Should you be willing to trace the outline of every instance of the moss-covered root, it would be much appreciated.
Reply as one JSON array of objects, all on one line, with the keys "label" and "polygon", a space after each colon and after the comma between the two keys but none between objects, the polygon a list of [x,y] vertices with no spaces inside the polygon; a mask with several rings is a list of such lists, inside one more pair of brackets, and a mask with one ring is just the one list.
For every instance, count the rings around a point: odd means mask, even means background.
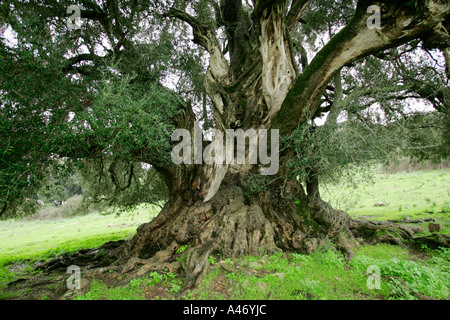
[{"label": "moss-covered root", "polygon": [[416,237],[415,234],[423,230],[414,226],[409,226],[401,225],[390,222],[366,221],[361,221],[353,220],[350,225],[350,229],[352,233],[360,243],[369,244],[374,245],[378,243],[385,243],[397,245],[404,247],[409,246],[417,249],[421,249],[422,245],[427,245],[428,248],[435,249],[442,247],[448,248],[450,243],[450,236],[438,234]]}]

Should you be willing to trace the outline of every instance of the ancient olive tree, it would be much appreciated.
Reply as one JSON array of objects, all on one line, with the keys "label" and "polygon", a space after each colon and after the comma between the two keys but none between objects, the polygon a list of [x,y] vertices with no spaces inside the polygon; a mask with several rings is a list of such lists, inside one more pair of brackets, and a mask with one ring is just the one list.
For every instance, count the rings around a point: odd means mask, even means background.
[{"label": "ancient olive tree", "polygon": [[[185,2],[181,1],[76,1],[83,23],[73,29],[66,25],[68,1],[41,1],[24,3],[13,1],[2,4],[2,28],[12,28],[19,42],[15,47],[2,42],[2,59],[5,63],[0,79],[7,107],[1,110],[13,122],[12,114],[22,109],[32,113],[37,119],[23,116],[36,130],[36,141],[43,145],[35,151],[41,159],[55,155],[72,159],[92,159],[107,155],[115,159],[149,163],[161,175],[169,191],[169,199],[160,213],[154,220],[139,227],[134,237],[97,259],[97,266],[112,266],[144,273],[157,268],[184,269],[189,283],[194,284],[207,269],[209,256],[232,257],[248,254],[255,255],[292,250],[309,253],[326,240],[331,240],[349,259],[357,240],[398,242],[413,235],[410,229],[393,225],[355,222],[346,213],[334,209],[319,197],[312,167],[310,179],[302,180],[290,172],[291,160],[302,158],[302,151],[292,145],[293,133],[320,111],[327,88],[342,68],[369,56],[415,41],[420,41],[429,48],[448,49],[450,4],[445,0],[389,1],[373,1],[369,0],[328,2],[302,0],[250,1],[234,0]],[[171,159],[171,133],[178,128],[198,137],[197,121],[206,120],[215,129],[214,144],[229,130],[272,132],[269,136],[258,135],[269,147],[268,152],[280,162],[276,174],[262,175],[268,162],[256,164],[186,162],[176,166]],[[307,53],[300,40],[303,32],[315,26],[302,18],[307,11],[345,8],[345,14],[329,20],[334,24],[329,39],[309,62]],[[32,95],[18,88],[32,78],[37,83]],[[176,89],[170,90],[162,85],[172,78],[178,78]],[[208,144],[206,134],[199,133],[201,149]],[[177,249],[186,246],[183,259],[177,259]],[[20,136],[21,127],[10,131]],[[276,138],[279,132],[279,146],[272,143]],[[41,79],[36,70],[50,78]],[[248,140],[247,157],[252,145]],[[188,35],[192,31],[194,47]],[[42,134],[54,137],[42,140]]]}]

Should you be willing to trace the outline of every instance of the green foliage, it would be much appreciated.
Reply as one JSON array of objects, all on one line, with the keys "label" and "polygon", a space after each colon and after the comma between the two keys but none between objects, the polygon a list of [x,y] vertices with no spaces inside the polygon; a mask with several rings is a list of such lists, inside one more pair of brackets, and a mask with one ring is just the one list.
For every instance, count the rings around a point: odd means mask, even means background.
[{"label": "green foliage", "polygon": [[211,265],[214,265],[216,262],[213,256],[209,256],[208,261]]},{"label": "green foliage", "polygon": [[153,272],[149,274],[149,280],[151,284],[158,284],[162,282],[165,278],[165,275],[157,272]]},{"label": "green foliage", "polygon": [[[337,28],[341,27],[349,21],[355,12],[355,4],[353,0],[336,1],[332,2],[324,0],[314,0],[308,8],[302,18],[302,20],[306,22],[301,24],[301,35],[305,36],[305,40],[310,45],[312,49],[317,49],[316,46],[317,39],[324,34],[336,34]],[[323,19],[323,17],[327,17],[327,19]]]},{"label": "green foliage", "polygon": [[[391,299],[417,299],[418,293],[440,299],[446,299],[449,293],[449,289],[448,285],[450,280],[449,273],[441,266],[446,266],[448,262],[448,250],[447,249],[437,252],[435,257],[424,262],[402,259],[396,257],[392,257],[387,259],[376,256],[357,255],[350,263],[355,269],[363,271],[372,265],[379,266],[381,273],[382,292]],[[383,250],[390,247],[386,245],[376,245],[380,248],[383,247]]]},{"label": "green foliage", "polygon": [[[2,104],[0,111],[0,135],[7,138],[0,141],[0,215],[11,217],[19,213],[30,214],[35,208],[34,203],[24,204],[24,199],[37,200],[37,194],[48,176],[48,169],[58,160],[70,158],[74,161],[98,161],[102,156],[118,159],[128,168],[133,161],[137,166],[141,163],[163,164],[170,160],[170,135],[173,130],[173,118],[181,104],[180,97],[160,84],[168,74],[177,72],[183,77],[183,68],[192,71],[192,66],[202,58],[198,55],[185,60],[189,63],[181,63],[181,50],[175,49],[173,42],[175,38],[170,22],[162,23],[161,10],[167,9],[165,2],[153,2],[145,0],[136,3],[120,3],[121,12],[133,12],[132,18],[114,18],[115,27],[106,27],[96,19],[84,19],[80,30],[68,30],[66,10],[69,5],[79,5],[89,12],[100,12],[98,5],[93,2],[62,1],[48,5],[31,5],[22,1],[10,1],[2,6],[0,13],[1,36],[0,41],[0,97]],[[125,39],[118,39],[114,30],[127,30]],[[189,90],[201,80],[195,80],[182,88]],[[148,200],[142,199],[134,192],[134,204]],[[13,39],[3,37],[3,32],[8,29]],[[140,195],[152,192],[147,189],[140,188]],[[52,175],[51,180],[60,180],[59,175]],[[60,193],[57,198],[67,196]]]},{"label": "green foliage", "polygon": [[[49,174],[47,180],[48,181],[40,190],[39,195],[39,199],[45,203],[56,201],[60,202],[65,201],[70,198],[74,196],[82,194],[82,185],[80,173],[76,172],[72,174],[63,174],[64,169],[59,172]],[[58,178],[53,178],[54,175]],[[59,169],[60,167],[56,168]]]},{"label": "green foliage", "polygon": [[125,163],[117,160],[110,160],[105,156],[99,161],[84,161],[81,165],[83,193],[83,200],[82,207],[88,208],[93,207],[102,210],[112,207],[119,213],[135,208],[138,204],[155,204],[160,206],[168,199],[168,192],[167,187],[159,174],[152,168],[145,164],[131,162]]},{"label": "green foliage", "polygon": [[121,287],[119,286],[110,288],[105,284],[99,281],[95,280],[91,283],[89,291],[84,295],[76,297],[74,300],[145,300],[145,295],[143,291],[139,288],[141,283],[138,279],[131,281],[128,285]]},{"label": "green foliage", "polygon": [[179,111],[180,102],[172,92],[159,85],[143,84],[130,84],[135,78],[123,77],[107,78],[103,80],[98,89],[99,93],[91,109],[76,115],[71,124],[78,129],[72,132],[72,139],[95,137],[102,145],[104,152],[112,152],[116,158],[129,159],[137,152],[145,150],[149,159],[143,159],[159,165],[167,164],[169,160],[167,153],[170,149],[170,135],[176,128],[173,123],[173,118]]},{"label": "green foliage", "polygon": [[[448,158],[449,145],[448,128],[449,115],[447,106],[450,92],[448,81],[444,68],[436,64],[437,59],[442,61],[442,52],[422,49],[417,40],[399,47],[368,57],[355,64],[352,68],[354,72],[349,72],[345,67],[341,73],[343,79],[345,97],[339,105],[348,112],[349,116],[360,117],[370,112],[373,119],[378,122],[382,122],[394,129],[392,137],[396,139],[401,136],[403,141],[399,146],[404,156],[411,156],[418,161],[429,160],[436,162]],[[374,104],[378,109],[377,113],[373,108]]]},{"label": "green foliage", "polygon": [[[58,136],[54,134],[60,127],[68,113],[58,107],[64,102],[68,108],[72,108],[76,103],[77,97],[81,96],[80,86],[72,84],[70,78],[64,76],[59,68],[57,60],[62,56],[64,50],[55,43],[50,43],[52,38],[45,28],[40,28],[45,18],[29,8],[21,10],[18,3],[16,14],[27,12],[29,16],[19,19],[11,14],[5,18],[3,10],[0,19],[1,23],[9,22],[17,34],[19,41],[16,47],[9,46],[5,39],[0,37],[0,55],[2,56],[0,66],[1,81],[0,88],[0,97],[2,104],[0,111],[0,136],[5,138],[0,139],[0,205],[7,204],[6,210],[13,215],[25,198],[33,198],[44,177],[51,151],[57,144]],[[48,59],[50,51],[53,54]]]},{"label": "green foliage", "polygon": [[367,121],[360,121],[355,119],[333,125],[328,125],[316,127],[312,130],[308,123],[300,126],[288,137],[283,141],[285,145],[293,147],[297,155],[289,164],[289,172],[292,177],[304,181],[308,179],[310,169],[315,168],[319,172],[322,182],[350,181],[356,177],[353,169],[358,169],[359,178],[370,177],[371,169],[370,165],[387,159],[396,151],[396,147],[399,142],[392,138],[393,130],[384,126]]},{"label": "green foliage", "polygon": [[177,255],[178,254],[182,253],[187,250],[188,247],[187,243],[186,245],[180,246],[176,251]]},{"label": "green foliage", "polygon": [[449,115],[437,113],[422,114],[418,113],[406,121],[406,127],[408,131],[408,140],[405,147],[405,154],[409,155],[416,161],[421,162],[428,160],[438,163],[443,159],[448,159],[450,155],[449,141],[448,134]]},{"label": "green foliage", "polygon": [[246,197],[250,197],[253,195],[263,192],[267,190],[267,187],[270,182],[268,176],[264,176],[259,174],[255,174],[249,173],[245,178],[244,188],[244,192]]},{"label": "green foliage", "polygon": [[172,294],[175,294],[181,290],[181,280],[173,273],[164,274],[156,272],[152,272],[147,276],[133,279],[124,286],[108,287],[105,283],[95,280],[91,283],[89,290],[86,294],[78,296],[73,300],[142,300],[146,299],[146,292],[152,286],[158,285],[166,287],[168,292]]},{"label": "green foliage", "polygon": [[[202,299],[280,299],[284,300],[299,299],[377,299],[381,297],[389,299],[417,299],[420,294],[440,299],[446,299],[448,292],[448,250],[433,252],[433,258],[424,261],[412,259],[407,250],[396,246],[381,244],[374,246],[362,246],[350,263],[346,262],[342,255],[325,247],[310,255],[294,254],[277,254],[260,257],[244,257],[240,259],[234,259],[228,268],[234,268],[234,272],[224,273],[218,268],[208,274],[199,288],[189,295]],[[369,278],[367,273],[368,267],[374,265],[379,266],[381,271],[381,289],[369,289],[367,285]],[[216,292],[218,278],[225,276],[227,291]],[[257,267],[252,266],[255,262]],[[249,268],[254,271],[249,272]]]}]

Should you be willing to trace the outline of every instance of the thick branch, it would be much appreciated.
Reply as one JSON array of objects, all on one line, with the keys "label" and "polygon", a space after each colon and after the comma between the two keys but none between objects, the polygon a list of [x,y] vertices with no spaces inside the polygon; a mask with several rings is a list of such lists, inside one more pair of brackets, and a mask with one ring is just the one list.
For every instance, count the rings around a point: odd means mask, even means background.
[{"label": "thick branch", "polygon": [[99,8],[98,10],[81,10],[80,13],[80,17],[84,19],[99,21],[103,21],[107,19],[107,17],[106,13]]},{"label": "thick branch", "polygon": [[208,26],[199,22],[192,16],[180,10],[172,8],[163,16],[168,17],[176,18],[187,23],[192,27],[194,36],[193,41],[206,49],[210,55],[210,60],[209,64],[212,75],[217,83],[223,86],[229,85],[230,79],[230,71],[228,63],[222,53],[222,49],[214,31]]},{"label": "thick branch", "polygon": [[292,30],[300,19],[307,8],[311,2],[311,0],[293,0],[293,2],[286,19],[287,26],[289,30]]},{"label": "thick branch", "polygon": [[335,74],[334,78],[334,82],[335,86],[334,91],[335,95],[334,96],[334,100],[331,107],[330,112],[327,118],[326,123],[329,123],[336,124],[337,122],[338,117],[342,109],[341,104],[343,96],[342,78],[340,70]]},{"label": "thick branch", "polygon": [[302,71],[304,71],[309,64],[308,59],[307,52],[303,45],[300,44],[298,49],[300,54],[300,62],[302,66]]},{"label": "thick branch", "polygon": [[[38,12],[43,17],[53,18],[57,17],[63,19],[67,18],[67,7],[70,5],[57,0],[53,0],[51,1],[47,1],[46,5],[41,5],[35,2],[27,3],[23,3],[20,5],[30,7],[34,12]],[[80,16],[82,19],[86,19],[98,21],[102,21],[107,19],[107,15],[105,11],[97,4],[93,1],[83,1],[83,4],[86,9],[80,9]]]},{"label": "thick branch", "polygon": [[275,1],[269,9],[266,9],[267,13],[260,21],[261,30],[260,45],[260,52],[262,59],[262,91],[265,102],[268,108],[268,113],[265,117],[264,122],[269,122],[280,109],[282,104],[294,81],[297,74],[296,70],[293,65],[291,47],[289,44],[289,33],[285,24],[286,4],[282,1]]},{"label": "thick branch", "polygon": [[231,67],[234,73],[234,77],[238,77],[247,58],[250,50],[250,40],[246,18],[244,15],[242,5],[242,0],[222,0],[221,3],[222,15],[228,38],[228,48],[230,53]]},{"label": "thick branch", "polygon": [[[366,10],[370,1],[360,0],[358,4],[358,8],[354,17],[346,27],[331,39],[329,43],[319,52],[305,71],[295,82],[293,87],[287,95],[280,110],[272,122],[272,127],[280,129],[282,135],[289,134],[298,125],[299,121],[306,121],[309,116],[315,114],[326,86],[337,70],[355,60],[376,52],[398,46],[414,39],[423,38],[432,33],[442,22],[446,15],[450,13],[450,3],[443,4],[436,1],[422,1],[413,9],[397,3],[391,4],[389,15],[385,20],[381,30],[368,28],[367,22],[370,15],[366,14]],[[417,16],[420,9],[420,18]]]},{"label": "thick branch", "polygon": [[66,64],[63,68],[62,71],[65,73],[76,70],[78,69],[74,65],[84,61],[90,61],[94,62],[98,60],[104,58],[102,57],[94,54],[88,53],[83,53],[85,54],[80,54],[69,59],[68,59]]},{"label": "thick branch", "polygon": [[209,45],[208,32],[208,26],[199,22],[193,17],[184,11],[173,8],[171,8],[168,12],[164,14],[164,17],[176,18],[189,24],[193,28],[194,34],[194,42],[204,47],[208,52],[211,49]]},{"label": "thick branch", "polygon": [[448,48],[446,48],[441,51],[443,52],[446,64],[446,69],[445,69],[448,81],[449,79],[450,81],[450,52]]}]

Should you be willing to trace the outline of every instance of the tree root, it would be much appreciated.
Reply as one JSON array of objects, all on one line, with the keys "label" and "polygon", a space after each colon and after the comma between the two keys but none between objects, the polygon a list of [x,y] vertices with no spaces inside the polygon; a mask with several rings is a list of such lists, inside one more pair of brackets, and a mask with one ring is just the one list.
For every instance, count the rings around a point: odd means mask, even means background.
[{"label": "tree root", "polygon": [[425,236],[415,236],[415,234],[423,231],[422,229],[415,226],[409,226],[401,225],[391,222],[365,221],[361,221],[353,220],[349,228],[357,239],[359,243],[364,244],[374,245],[378,243],[387,243],[397,245],[405,248],[408,247],[416,249],[421,249],[422,245],[426,245],[429,249],[437,249],[441,247],[446,248],[450,248],[450,236],[441,234],[432,234]]},{"label": "tree root", "polygon": [[349,228],[354,236],[362,243],[374,245],[378,243],[388,243],[405,247],[405,245],[401,239],[413,239],[415,232],[414,228],[398,225],[394,223],[389,222],[367,221],[361,221],[353,220],[350,225]]},{"label": "tree root", "polygon": [[137,257],[133,257],[127,261],[127,263],[121,267],[121,274],[129,273],[133,273],[136,277],[140,277],[154,271],[162,271],[176,273],[180,270],[181,266],[180,262],[173,259],[173,254],[178,246],[175,242],[164,250],[158,251],[153,257],[146,259],[142,259]]},{"label": "tree root", "polygon": [[51,271],[65,269],[72,265],[74,265],[88,269],[94,266],[98,268],[108,266],[114,261],[114,252],[125,244],[126,240],[121,240],[117,241],[110,241],[97,248],[80,250],[72,254],[63,254],[45,262],[37,262],[32,266],[36,269],[41,269],[47,271]]}]

